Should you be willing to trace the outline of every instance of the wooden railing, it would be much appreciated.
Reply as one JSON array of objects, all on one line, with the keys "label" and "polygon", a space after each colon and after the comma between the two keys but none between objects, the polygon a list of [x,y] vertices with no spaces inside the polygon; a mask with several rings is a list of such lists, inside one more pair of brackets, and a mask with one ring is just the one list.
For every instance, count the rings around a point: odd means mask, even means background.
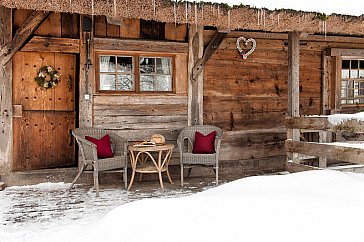
[{"label": "wooden railing", "polygon": [[[306,142],[302,141],[286,140],[285,146],[286,152],[304,154],[319,157],[319,167],[326,167],[328,159],[351,162],[353,163],[364,164],[364,149],[341,146],[337,146],[327,143],[331,142],[331,132],[337,132],[364,133],[364,122],[353,119],[341,123],[337,125],[330,123],[327,116],[317,116],[313,117],[286,117],[286,126],[288,129],[313,130],[319,132],[319,142]],[[299,162],[298,160],[293,162]]]}]

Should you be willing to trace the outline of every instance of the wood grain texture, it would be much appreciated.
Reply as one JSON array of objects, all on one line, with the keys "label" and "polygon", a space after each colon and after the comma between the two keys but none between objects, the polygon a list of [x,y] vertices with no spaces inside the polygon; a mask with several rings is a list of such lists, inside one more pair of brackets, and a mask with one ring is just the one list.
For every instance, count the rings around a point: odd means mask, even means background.
[{"label": "wood grain texture", "polygon": [[166,40],[179,41],[183,42],[186,41],[187,35],[187,26],[186,24],[182,24],[166,23],[165,26],[165,38]]},{"label": "wood grain texture", "polygon": [[49,12],[33,11],[30,15],[19,28],[16,32],[14,36],[12,41],[7,42],[7,44],[1,48],[0,53],[0,64],[3,65],[7,63],[19,49],[23,46],[26,41],[30,36],[37,28],[50,14]]},{"label": "wood grain texture", "polygon": [[79,53],[79,39],[62,38],[52,37],[47,37],[35,36],[20,50],[23,51],[27,51],[48,52],[71,53]]},{"label": "wood grain texture", "polygon": [[136,39],[140,38],[140,20],[138,19],[131,19],[125,18],[123,19],[123,23],[120,27],[120,37],[125,38],[132,38]]},{"label": "wood grain texture", "polygon": [[[8,174],[12,168],[12,152],[13,148],[12,141],[13,137],[12,130],[12,67],[12,59],[0,69],[0,134],[0,175]],[[0,49],[4,48],[7,43],[11,42],[12,38],[12,10],[4,7],[0,7]]]},{"label": "wood grain texture", "polygon": [[74,156],[74,145],[70,142],[69,131],[75,128],[75,112],[60,112],[38,111],[23,111],[23,118],[14,118],[14,160],[13,171],[19,171],[58,167],[66,165],[73,165],[75,161]]},{"label": "wood grain texture", "polygon": [[317,155],[331,159],[336,160],[343,161],[352,162],[360,164],[364,164],[364,149],[348,147],[338,146],[321,143],[296,141],[287,140],[285,145],[287,152],[294,152],[304,154],[313,155]]},{"label": "wood grain texture", "polygon": [[176,53],[187,53],[188,47],[187,43],[173,42],[154,41],[140,40],[114,39],[99,38],[94,38],[94,46],[95,50],[102,50],[106,51],[107,50],[111,51],[115,50],[130,51],[157,52]]}]

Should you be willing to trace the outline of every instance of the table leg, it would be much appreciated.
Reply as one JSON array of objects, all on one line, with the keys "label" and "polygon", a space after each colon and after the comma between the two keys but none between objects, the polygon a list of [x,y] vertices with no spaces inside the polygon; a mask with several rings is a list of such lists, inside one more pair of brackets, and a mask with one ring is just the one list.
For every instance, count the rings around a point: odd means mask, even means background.
[{"label": "table leg", "polygon": [[162,190],[164,191],[164,189],[162,177],[161,171],[158,172],[159,176],[159,179]]}]

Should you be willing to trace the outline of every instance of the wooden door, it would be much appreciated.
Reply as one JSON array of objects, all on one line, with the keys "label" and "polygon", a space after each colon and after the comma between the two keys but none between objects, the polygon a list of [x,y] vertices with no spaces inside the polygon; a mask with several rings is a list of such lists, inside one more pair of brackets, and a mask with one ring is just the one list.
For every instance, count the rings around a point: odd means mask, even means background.
[{"label": "wooden door", "polygon": [[[69,166],[75,164],[75,146],[69,131],[75,128],[76,113],[75,110],[75,97],[76,55],[53,53],[23,52],[17,52],[13,58],[13,102],[14,106],[13,131],[13,171],[19,171]],[[39,68],[46,65],[50,65],[61,74],[60,81],[57,86],[51,89],[40,88],[34,79],[37,75]]]}]

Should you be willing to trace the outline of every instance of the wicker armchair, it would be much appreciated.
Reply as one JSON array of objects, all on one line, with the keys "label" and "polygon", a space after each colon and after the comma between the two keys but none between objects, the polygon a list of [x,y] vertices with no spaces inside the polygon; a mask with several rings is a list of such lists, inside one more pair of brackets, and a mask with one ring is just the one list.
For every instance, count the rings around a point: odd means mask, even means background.
[{"label": "wicker armchair", "polygon": [[[218,185],[218,161],[220,145],[223,133],[222,129],[214,126],[208,125],[197,125],[184,128],[179,134],[177,141],[180,156],[181,174],[181,186],[183,186],[184,168],[188,168],[190,173],[191,168],[196,165],[212,166],[215,172],[216,176],[216,185]],[[197,131],[205,135],[206,135],[216,130],[215,149],[216,153],[210,154],[196,154],[192,153],[193,146],[195,138],[195,132]]]},{"label": "wicker armchair", "polygon": [[[127,141],[119,136],[115,134],[101,129],[91,128],[78,128],[72,131],[73,136],[75,137],[79,147],[80,157],[80,168],[79,172],[69,188],[69,192],[82,173],[90,167],[93,169],[94,185],[96,192],[96,196],[99,196],[99,185],[98,176],[99,172],[105,171],[116,170],[121,170],[123,173],[123,180],[125,184],[125,190],[127,187]],[[98,159],[97,154],[96,145],[93,143],[85,139],[85,136],[90,136],[98,139],[102,138],[105,134],[109,134],[111,143],[113,150],[114,155],[112,158]]]}]

